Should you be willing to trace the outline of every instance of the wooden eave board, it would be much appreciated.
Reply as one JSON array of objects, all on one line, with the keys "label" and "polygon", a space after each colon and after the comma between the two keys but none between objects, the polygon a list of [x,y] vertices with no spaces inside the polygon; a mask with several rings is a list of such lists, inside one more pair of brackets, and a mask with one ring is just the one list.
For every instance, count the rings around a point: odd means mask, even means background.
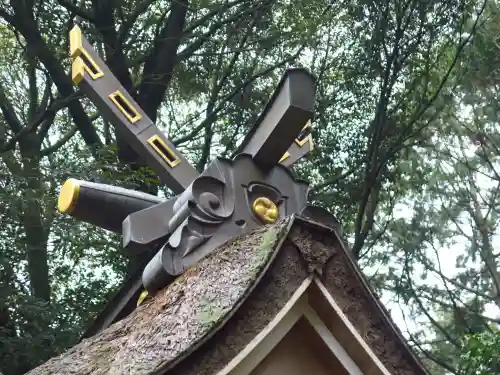
[{"label": "wooden eave board", "polygon": [[216,375],[259,375],[259,367],[273,351],[286,337],[294,327],[302,321],[306,321],[314,331],[316,336],[324,343],[332,357],[329,362],[341,364],[340,373],[346,373],[350,375],[390,375],[389,371],[382,364],[354,328],[321,283],[314,275],[305,281],[288,302],[270,323],[236,356]]}]

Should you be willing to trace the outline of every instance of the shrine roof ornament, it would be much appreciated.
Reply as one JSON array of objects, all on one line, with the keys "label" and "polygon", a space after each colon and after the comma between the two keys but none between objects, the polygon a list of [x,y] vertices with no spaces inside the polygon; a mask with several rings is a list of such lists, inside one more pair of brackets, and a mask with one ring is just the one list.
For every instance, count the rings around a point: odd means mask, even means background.
[{"label": "shrine roof ornament", "polygon": [[130,313],[144,289],[152,295],[228,240],[295,214],[301,214],[331,226],[338,226],[337,220],[322,208],[307,206],[309,184],[296,178],[289,168],[311,151],[313,146],[311,129],[314,112],[315,77],[304,68],[287,69],[261,115],[236,152],[230,159],[216,158],[200,174],[156,126],[120,83],[84,37],[80,28],[76,26],[70,31],[70,52],[72,59],[72,80],[81,88],[118,132],[158,175],[161,181],[177,195],[167,200],[147,194],[107,185],[71,179],[65,182],[61,190],[58,203],[59,210],[78,219],[117,233],[121,233],[124,250],[144,258],[145,267],[127,281],[90,328],[85,335],[93,335]]},{"label": "shrine roof ornament", "polygon": [[101,332],[86,339],[31,371],[28,375],[123,374],[146,375],[255,375],[259,374],[316,375],[429,375],[419,358],[412,350],[363,275],[356,261],[336,230],[300,216],[285,218],[252,231],[218,248],[129,315]]}]

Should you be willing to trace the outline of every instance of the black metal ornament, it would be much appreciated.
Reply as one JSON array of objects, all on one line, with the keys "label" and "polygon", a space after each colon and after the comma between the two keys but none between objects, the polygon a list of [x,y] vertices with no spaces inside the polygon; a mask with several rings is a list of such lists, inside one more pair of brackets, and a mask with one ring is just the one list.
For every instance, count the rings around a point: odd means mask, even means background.
[{"label": "black metal ornament", "polygon": [[307,207],[308,183],[294,177],[290,167],[311,151],[313,146],[311,131],[314,109],[315,77],[305,69],[287,69],[261,115],[231,159],[217,158],[211,161],[206,169],[200,174],[153,123],[118,81],[83,36],[80,28],[76,26],[70,31],[70,50],[73,61],[72,70],[73,82],[81,87],[106,118],[158,175],[163,183],[177,195],[171,199],[163,200],[155,196],[112,186],[69,179],[62,187],[58,202],[59,210],[78,219],[121,234],[124,251],[144,257],[144,268],[128,279],[83,337],[91,336],[130,313],[136,307],[136,302],[145,288],[150,296],[168,285],[173,279],[228,240],[290,215],[299,214],[310,216],[328,225],[336,225],[336,219],[324,209]]}]

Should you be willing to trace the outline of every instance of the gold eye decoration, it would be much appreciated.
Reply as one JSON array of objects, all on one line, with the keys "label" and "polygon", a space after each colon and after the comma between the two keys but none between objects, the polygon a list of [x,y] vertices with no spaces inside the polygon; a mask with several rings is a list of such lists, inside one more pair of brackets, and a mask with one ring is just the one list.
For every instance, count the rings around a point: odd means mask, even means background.
[{"label": "gold eye decoration", "polygon": [[273,223],[277,220],[279,215],[279,211],[277,205],[271,200],[265,197],[259,197],[254,201],[252,205],[252,209],[254,213],[259,219],[265,223]]}]

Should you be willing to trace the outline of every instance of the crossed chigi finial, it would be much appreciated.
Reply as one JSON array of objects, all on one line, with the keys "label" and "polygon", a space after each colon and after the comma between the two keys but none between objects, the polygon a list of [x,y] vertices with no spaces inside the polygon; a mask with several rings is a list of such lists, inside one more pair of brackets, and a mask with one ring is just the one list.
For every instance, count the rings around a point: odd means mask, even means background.
[{"label": "crossed chigi finial", "polygon": [[161,181],[177,195],[167,201],[152,195],[112,186],[70,179],[63,184],[58,201],[59,210],[76,218],[122,235],[124,250],[143,256],[147,265],[128,280],[85,334],[89,336],[105,328],[131,311],[143,289],[150,295],[169,284],[178,275],[222,244],[230,239],[287,216],[297,214],[313,217],[329,225],[335,225],[336,219],[320,208],[307,206],[308,183],[295,178],[289,168],[312,150],[311,124],[314,111],[315,77],[305,69],[287,69],[257,121],[231,159],[217,158],[210,162],[203,172],[199,173],[154,124],[111,72],[83,36],[78,25],[70,31],[70,51],[72,59],[72,81],[81,88],[118,132],[158,175]]}]

